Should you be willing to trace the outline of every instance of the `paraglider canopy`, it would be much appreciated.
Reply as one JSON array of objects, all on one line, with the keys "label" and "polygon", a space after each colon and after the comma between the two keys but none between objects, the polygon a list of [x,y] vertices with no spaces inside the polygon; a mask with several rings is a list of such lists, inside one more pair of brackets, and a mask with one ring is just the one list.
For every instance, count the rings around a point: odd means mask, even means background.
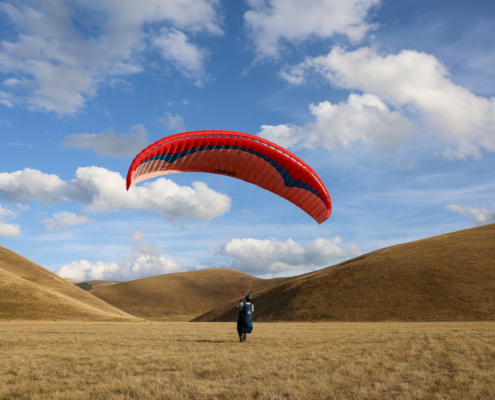
[{"label": "paraglider canopy", "polygon": [[320,224],[329,218],[332,210],[331,198],[323,182],[311,167],[293,154],[281,147],[267,140],[248,134],[230,131],[195,131],[168,136],[150,145],[135,157],[129,169],[127,177],[127,190],[134,184],[149,178],[167,174],[183,172],[200,172],[224,175],[243,180],[270,191],[288,200],[308,214]]}]

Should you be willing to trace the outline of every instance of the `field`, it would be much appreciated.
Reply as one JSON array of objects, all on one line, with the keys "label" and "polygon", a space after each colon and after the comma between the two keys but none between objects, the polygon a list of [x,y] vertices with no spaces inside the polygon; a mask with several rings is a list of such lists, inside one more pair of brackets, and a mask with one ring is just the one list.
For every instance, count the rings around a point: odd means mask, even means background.
[{"label": "field", "polygon": [[12,321],[0,323],[0,399],[407,399],[495,399],[495,322],[333,323],[257,323],[246,343],[238,343],[234,323],[174,323],[152,322],[118,323],[114,322],[30,322]]}]

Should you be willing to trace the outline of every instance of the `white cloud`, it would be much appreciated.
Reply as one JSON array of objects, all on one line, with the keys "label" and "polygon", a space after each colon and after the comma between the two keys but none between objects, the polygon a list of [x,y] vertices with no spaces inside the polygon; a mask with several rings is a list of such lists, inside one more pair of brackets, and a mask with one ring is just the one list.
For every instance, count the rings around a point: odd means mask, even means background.
[{"label": "white cloud", "polygon": [[8,236],[17,237],[22,235],[19,225],[7,224],[1,221],[0,222],[0,236]]},{"label": "white cloud", "polygon": [[169,112],[165,112],[163,116],[157,120],[160,122],[169,130],[174,130],[179,131],[184,129],[184,118],[178,114],[174,115]]},{"label": "white cloud", "polygon": [[80,261],[75,261],[69,264],[64,265],[57,269],[56,274],[62,277],[81,281],[90,280],[113,280],[111,279],[119,280],[115,276],[119,271],[119,265],[115,263],[107,263],[99,261],[94,263],[84,260]]},{"label": "white cloud", "polygon": [[140,254],[134,254],[126,257],[120,265],[115,263],[107,263],[100,261],[93,263],[86,260],[76,261],[62,266],[56,272],[59,276],[77,280],[108,280],[125,281],[178,272],[184,272],[188,270],[180,266],[173,260],[160,256],[155,256]]},{"label": "white cloud", "polygon": [[69,184],[61,180],[57,175],[51,174],[45,174],[37,170],[27,168],[22,171],[18,171],[11,173],[0,173],[0,196],[8,201],[19,202],[25,202],[31,200],[36,200],[42,203],[49,203],[69,199],[65,193]]},{"label": "white cloud", "polygon": [[0,208],[0,219],[12,218],[16,218],[17,217],[17,213],[9,209],[3,208],[1,205]]},{"label": "white cloud", "polygon": [[414,125],[396,111],[391,111],[386,104],[377,97],[369,94],[359,95],[351,94],[346,102],[335,104],[325,101],[316,105],[310,104],[310,111],[316,118],[315,122],[308,123],[302,127],[294,125],[281,125],[275,126],[263,125],[260,130],[259,135],[284,147],[312,147],[319,142],[323,142],[330,151],[340,146],[346,147],[358,141],[362,141],[367,147],[390,152],[400,146],[413,131]]},{"label": "white cloud", "polygon": [[[90,99],[94,97],[100,85],[123,76],[139,72],[143,69],[144,61],[143,53],[147,48],[147,41],[153,40],[154,30],[148,28],[154,24],[167,24],[176,29],[194,34],[200,32],[218,35],[222,33],[219,16],[216,10],[220,5],[218,0],[148,0],[144,2],[136,2],[132,0],[68,0],[41,0],[37,2],[19,1],[12,4],[2,4],[1,9],[10,19],[19,35],[12,41],[4,40],[0,46],[0,71],[16,75],[4,81],[4,85],[24,98],[25,103],[30,110],[51,111],[63,114],[74,114]],[[0,92],[0,102],[11,108],[17,101],[12,93]],[[172,59],[176,60],[178,51],[176,46]],[[193,76],[196,81],[200,78]]]},{"label": "white cloud", "polygon": [[327,266],[338,260],[348,258],[353,254],[357,256],[362,254],[362,250],[354,244],[348,245],[342,244],[342,239],[338,236],[332,239],[319,238],[311,242],[302,245],[292,240],[280,241],[274,238],[265,240],[253,239],[233,239],[223,244],[210,248],[210,252],[216,255],[233,258],[232,268],[252,274],[278,273],[291,270],[305,270]]},{"label": "white cloud", "polygon": [[79,216],[73,213],[66,211],[64,211],[59,213],[55,213],[52,215],[53,219],[47,219],[43,221],[47,230],[52,231],[60,231],[67,232],[67,228],[70,227],[87,224],[92,220],[86,217],[81,215]]},{"label": "white cloud", "polygon": [[466,216],[473,218],[473,223],[477,225],[483,225],[488,224],[495,223],[495,211],[491,211],[484,209],[478,209],[473,207],[457,205],[456,204],[446,205],[446,209],[450,210],[450,211],[459,213]]},{"label": "white cloud", "polygon": [[[131,246],[135,253],[125,257],[123,261],[119,264],[115,263],[108,263],[100,261],[93,263],[85,260],[77,261],[61,266],[56,272],[59,276],[77,280],[110,280],[125,281],[138,279],[170,273],[183,272],[189,270],[181,266],[173,260],[161,256],[161,249],[146,243],[141,243]],[[140,240],[144,239],[144,232],[133,231],[131,242],[135,239],[135,235],[137,232]]]},{"label": "white cloud", "polygon": [[130,242],[134,244],[135,243],[141,242],[143,239],[144,241],[145,233],[146,232],[142,231],[134,230],[129,233],[130,238]]},{"label": "white cloud", "polygon": [[76,134],[68,135],[63,143],[66,147],[77,148],[85,150],[92,150],[99,154],[120,157],[136,154],[148,145],[147,132],[143,125],[133,125],[130,130],[135,133],[127,134],[122,134],[116,133],[111,129],[105,131],[97,134]]},{"label": "white cloud", "polygon": [[21,236],[21,231],[18,225],[9,224],[4,222],[4,220],[9,219],[13,219],[17,218],[17,213],[11,210],[4,208],[0,205],[0,236]]},{"label": "white cloud", "polygon": [[489,99],[477,96],[452,82],[444,65],[432,55],[410,50],[404,50],[396,55],[379,55],[375,48],[362,48],[352,52],[347,52],[339,47],[334,47],[327,56],[307,57],[303,63],[289,68],[282,72],[282,77],[293,83],[302,83],[310,72],[314,71],[324,76],[328,81],[337,86],[348,89],[357,89],[374,95],[397,108],[403,113],[418,114],[423,120],[423,129],[434,133],[450,146],[443,154],[448,158],[465,158],[470,155],[481,159],[481,149],[495,152],[495,99]]},{"label": "white cloud", "polygon": [[182,32],[174,28],[165,28],[160,29],[160,34],[152,39],[153,44],[160,52],[163,58],[169,61],[185,76],[189,78],[194,79],[197,86],[202,86],[202,83],[205,78],[204,61],[207,55],[206,51],[190,43],[188,37]]},{"label": "white cloud", "polygon": [[127,192],[125,180],[119,173],[95,166],[78,168],[74,177],[71,181],[64,181],[56,175],[50,175],[29,168],[11,173],[0,173],[0,197],[12,202],[24,202],[35,200],[44,203],[51,203],[63,201],[73,201],[86,205],[85,211],[91,213],[100,213],[116,211],[129,211],[142,209],[159,214],[172,221],[183,218],[210,220],[229,211],[231,206],[231,199],[226,195],[217,192],[211,189],[204,182],[193,182],[192,187],[180,186],[170,180],[163,178],[148,182],[141,186],[134,186]]},{"label": "white cloud", "polygon": [[353,43],[361,40],[369,30],[376,27],[365,22],[371,7],[379,5],[381,0],[308,0],[304,1],[296,0],[246,0],[251,9],[245,13],[244,17],[246,25],[250,31],[256,47],[256,51],[259,58],[268,57],[278,58],[282,41],[296,43],[315,38],[329,38],[337,34],[346,35]]},{"label": "white cloud", "polygon": [[[2,104],[10,108],[12,108],[16,102],[16,100],[13,94],[11,93],[4,92],[0,90],[0,104]],[[1,57],[0,59],[0,72],[1,70]]]}]

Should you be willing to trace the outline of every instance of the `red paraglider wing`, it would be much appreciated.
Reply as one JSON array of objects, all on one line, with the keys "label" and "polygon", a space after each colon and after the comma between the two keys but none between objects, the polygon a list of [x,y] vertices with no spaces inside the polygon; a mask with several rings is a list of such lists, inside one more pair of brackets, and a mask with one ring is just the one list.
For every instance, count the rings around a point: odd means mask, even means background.
[{"label": "red paraglider wing", "polygon": [[135,157],[129,169],[127,177],[127,190],[132,185],[149,178],[172,173],[185,172],[201,172],[226,175],[249,182],[274,193],[290,201],[312,217],[320,224],[329,218],[332,210],[331,199],[327,189],[313,169],[293,154],[271,142],[249,134],[227,131],[197,131],[178,134],[166,137],[150,145]]}]

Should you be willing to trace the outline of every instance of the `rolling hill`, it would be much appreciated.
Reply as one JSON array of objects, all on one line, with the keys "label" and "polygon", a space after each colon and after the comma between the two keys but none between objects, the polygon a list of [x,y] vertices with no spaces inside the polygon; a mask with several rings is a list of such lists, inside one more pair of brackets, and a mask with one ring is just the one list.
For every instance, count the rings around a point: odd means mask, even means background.
[{"label": "rolling hill", "polygon": [[103,321],[124,320],[129,321],[138,319],[104,302],[31,261],[0,245],[0,319],[76,320],[96,320]]},{"label": "rolling hill", "polygon": [[[154,320],[171,321],[188,321],[236,297],[223,274],[228,273],[230,278],[238,282],[244,279],[250,279],[254,277],[234,270],[209,269],[189,272],[170,274],[147,278],[121,283],[90,291],[93,295],[136,317]],[[262,290],[293,278],[280,278],[268,280],[254,278],[253,286],[257,290]]]},{"label": "rolling hill", "polygon": [[[381,249],[328,268],[300,276],[271,288],[255,293],[253,302],[255,306],[254,320],[261,321],[430,321],[449,320],[454,321],[495,320],[495,223]],[[193,320],[198,321],[234,321],[237,317],[236,311],[232,309],[235,302],[229,302]]]}]

